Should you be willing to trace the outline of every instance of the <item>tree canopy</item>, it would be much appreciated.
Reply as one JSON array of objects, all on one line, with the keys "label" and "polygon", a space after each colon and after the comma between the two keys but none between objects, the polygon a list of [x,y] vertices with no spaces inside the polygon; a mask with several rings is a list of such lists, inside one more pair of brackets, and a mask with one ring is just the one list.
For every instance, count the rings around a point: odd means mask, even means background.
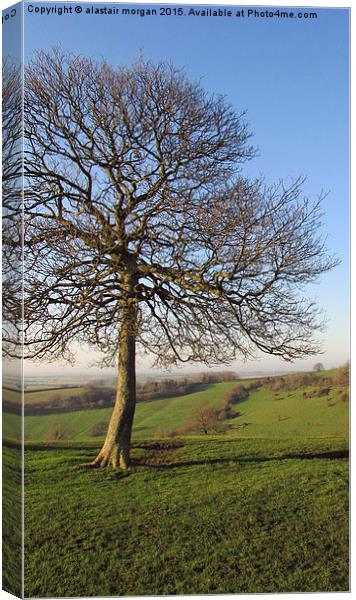
[{"label": "tree canopy", "polygon": [[238,355],[251,356],[256,348],[289,360],[314,353],[319,348],[312,336],[321,326],[316,305],[300,295],[300,288],[334,265],[318,235],[321,203],[311,203],[303,197],[301,178],[286,188],[282,182],[268,187],[261,178],[251,181],[240,174],[241,164],[255,155],[243,114],[235,112],[223,96],[213,97],[169,63],[153,64],[140,59],[130,67],[117,67],[57,51],[38,54],[25,71],[26,92],[25,99],[27,191],[26,211],[28,319],[31,323],[27,339],[32,356],[41,357],[69,356],[71,342],[75,339],[101,348],[107,361],[116,360],[120,318],[120,297],[126,294],[122,273],[129,268],[136,273],[131,300],[139,306],[137,341],[163,365],[179,361],[226,363]]},{"label": "tree canopy", "polygon": [[6,58],[2,65],[2,348],[4,357],[11,359],[21,354],[20,344],[22,324],[22,277],[23,273],[22,258],[22,176],[23,172],[22,155],[23,128],[22,117],[22,88],[21,69],[17,63]]},{"label": "tree canopy", "polygon": [[128,464],[128,451],[135,404],[135,354],[136,344],[155,358],[156,364],[166,366],[181,362],[228,363],[237,356],[249,358],[258,350],[289,360],[313,354],[320,349],[315,335],[323,325],[317,305],[302,295],[302,288],[337,263],[328,253],[320,236],[321,198],[312,203],[303,196],[303,178],[286,185],[282,181],[268,186],[262,178],[249,179],[242,175],[242,165],[255,154],[243,112],[237,112],[224,97],[210,94],[167,61],[154,64],[140,57],[133,65],[115,67],[103,62],[55,51],[38,53],[25,69],[25,97],[24,101],[26,174],[25,205],[25,347],[28,356],[42,360],[72,359],[73,341],[102,350],[104,364],[119,363],[117,400],[104,446],[94,465],[116,464],[124,447],[123,465]]}]

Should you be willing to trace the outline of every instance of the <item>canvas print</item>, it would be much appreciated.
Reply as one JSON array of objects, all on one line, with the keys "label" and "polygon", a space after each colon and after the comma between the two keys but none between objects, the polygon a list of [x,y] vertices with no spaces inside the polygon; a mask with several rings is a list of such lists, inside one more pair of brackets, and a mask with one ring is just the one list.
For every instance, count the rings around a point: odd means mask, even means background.
[{"label": "canvas print", "polygon": [[349,137],[349,8],[183,5],[25,1],[3,11],[3,587],[18,597],[80,597],[349,591],[349,291],[348,287]]}]

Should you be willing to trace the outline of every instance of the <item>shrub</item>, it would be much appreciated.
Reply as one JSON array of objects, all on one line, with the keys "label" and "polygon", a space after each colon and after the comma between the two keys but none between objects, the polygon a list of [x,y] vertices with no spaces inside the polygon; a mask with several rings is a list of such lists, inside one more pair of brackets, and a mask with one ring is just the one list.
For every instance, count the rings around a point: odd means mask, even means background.
[{"label": "shrub", "polygon": [[349,369],[349,365],[347,362],[347,364],[337,369],[333,377],[333,383],[336,385],[348,385],[349,383],[350,374]]},{"label": "shrub", "polygon": [[224,371],[220,373],[220,380],[223,381],[235,381],[240,378],[239,377],[237,373],[233,371]]},{"label": "shrub", "polygon": [[175,437],[176,433],[176,431],[172,430],[165,430],[159,427],[158,427],[155,432],[154,437],[155,440],[159,440],[172,438]]},{"label": "shrub", "polygon": [[201,402],[194,408],[193,415],[194,413],[195,428],[201,431],[206,435],[211,430],[216,431],[219,426],[219,414],[217,410],[207,404],[208,403]]},{"label": "shrub", "polygon": [[212,372],[203,372],[198,375],[198,382],[201,383],[205,383],[207,384],[216,383],[222,380],[221,379],[218,373]]},{"label": "shrub", "polygon": [[330,387],[322,387],[324,388],[319,388],[311,391],[309,392],[303,392],[303,399],[318,397],[328,396],[330,391]]},{"label": "shrub", "polygon": [[228,405],[223,405],[223,407],[219,410],[218,415],[219,420],[224,420],[233,419],[241,415],[241,413],[237,411],[233,410],[230,404],[226,404]]},{"label": "shrub", "polygon": [[183,435],[193,432],[196,430],[196,422],[193,420],[189,420],[185,422],[178,428],[178,429],[177,433]]},{"label": "shrub", "polygon": [[225,406],[228,405],[235,404],[242,401],[247,398],[249,394],[249,390],[241,384],[238,384],[238,385],[228,392],[225,397],[223,403]]},{"label": "shrub", "polygon": [[45,441],[59,441],[67,439],[70,437],[70,432],[68,427],[61,421],[55,421],[50,428],[47,433],[45,437]]},{"label": "shrub", "polygon": [[263,384],[261,380],[258,380],[250,384],[248,388],[248,392],[254,391],[262,387]]},{"label": "shrub", "polygon": [[193,411],[193,417],[191,420],[187,421],[179,428],[178,433],[183,434],[194,432],[200,432],[206,435],[210,432],[221,433],[226,430],[226,426],[221,423],[220,413],[221,411],[214,408],[203,401],[196,405]]},{"label": "shrub", "polygon": [[62,400],[61,396],[58,392],[53,394],[52,394],[49,399],[49,404],[54,407],[58,407],[61,406],[62,402]]},{"label": "shrub", "polygon": [[94,424],[91,430],[91,436],[94,437],[105,435],[107,431],[108,425],[107,421],[103,420],[101,420]]}]

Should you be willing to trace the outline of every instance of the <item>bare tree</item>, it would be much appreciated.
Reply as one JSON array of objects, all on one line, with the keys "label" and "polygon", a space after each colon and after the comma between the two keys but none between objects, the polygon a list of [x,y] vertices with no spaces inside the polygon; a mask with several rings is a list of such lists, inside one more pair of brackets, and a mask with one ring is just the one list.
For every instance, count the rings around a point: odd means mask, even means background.
[{"label": "bare tree", "polygon": [[219,411],[211,406],[206,402],[202,401],[195,406],[193,413],[194,417],[194,421],[192,421],[192,428],[199,430],[206,435],[211,431],[217,432],[223,430],[223,427],[219,420]]},{"label": "bare tree", "polygon": [[178,431],[179,434],[198,432],[208,435],[209,432],[222,433],[226,430],[226,425],[221,422],[222,417],[221,414],[221,410],[213,408],[207,401],[202,400],[195,405],[192,414],[192,418],[182,424]]},{"label": "bare tree", "polygon": [[324,370],[324,366],[323,365],[321,362],[317,362],[313,367],[313,371],[318,372],[322,371]]},{"label": "bare tree", "polygon": [[130,67],[116,67],[56,51],[38,54],[25,70],[25,109],[27,185],[26,194],[26,342],[28,356],[42,360],[73,359],[73,341],[101,349],[105,364],[118,363],[117,397],[103,447],[92,464],[128,467],[130,458],[130,441],[136,401],[135,366],[136,344],[155,357],[156,364],[167,366],[181,361],[214,364],[228,363],[237,356],[250,357],[257,349],[289,360],[313,354],[319,349],[313,334],[322,327],[317,306],[301,296],[300,288],[334,265],[319,237],[320,203],[312,204],[302,197],[302,179],[285,188],[282,183],[269,187],[261,180],[250,181],[241,175],[241,165],[255,155],[243,114],[237,114],[223,96],[209,96],[198,83],[190,82],[184,73],[165,62],[155,65],[140,58]]},{"label": "bare tree", "polygon": [[22,202],[22,142],[23,138],[22,101],[22,88],[21,69],[17,63],[8,59],[3,61],[2,71],[2,214],[2,343],[3,356],[7,358],[14,358],[18,353],[20,336],[21,318],[22,266],[22,250],[21,246],[22,230],[21,208]]}]

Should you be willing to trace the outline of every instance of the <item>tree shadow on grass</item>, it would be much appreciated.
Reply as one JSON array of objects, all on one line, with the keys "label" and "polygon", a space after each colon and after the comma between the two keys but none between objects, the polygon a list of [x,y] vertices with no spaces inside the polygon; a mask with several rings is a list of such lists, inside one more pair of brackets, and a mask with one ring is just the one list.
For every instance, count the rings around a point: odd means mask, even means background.
[{"label": "tree shadow on grass", "polygon": [[[145,467],[149,469],[177,469],[185,467],[205,466],[231,464],[241,465],[248,464],[257,464],[291,460],[348,460],[349,456],[349,449],[333,450],[321,452],[312,452],[286,453],[274,456],[267,457],[261,456],[239,456],[208,458],[193,460],[176,460],[175,453],[176,448],[158,448],[156,452],[152,447],[146,447],[142,444],[134,444],[133,448],[140,448],[150,450],[146,455],[132,458],[132,467]],[[97,449],[97,445],[85,444],[44,444],[26,444],[25,450],[40,451],[45,452],[50,450],[59,452],[70,451],[78,452],[77,456],[67,457],[63,458],[64,462],[78,466],[79,460],[82,466],[84,462],[90,462],[95,455]]]},{"label": "tree shadow on grass", "polygon": [[52,443],[40,442],[42,443],[36,443],[26,442],[25,447],[25,453],[27,450],[32,451],[40,451],[44,452],[49,451],[80,451],[85,452],[90,451],[94,452],[99,449],[97,443],[96,445],[94,441],[92,445],[84,443],[83,444],[77,443],[73,444],[67,443],[60,443],[56,442]]},{"label": "tree shadow on grass", "polygon": [[301,453],[285,454],[273,457],[242,457],[220,458],[209,458],[200,460],[180,461],[166,461],[159,458],[147,457],[137,458],[132,460],[132,466],[141,466],[156,469],[173,469],[183,467],[226,464],[236,463],[236,465],[240,464],[251,463],[253,464],[273,462],[288,460],[309,460],[313,459],[330,460],[347,460],[349,457],[349,449],[339,450],[316,453]]},{"label": "tree shadow on grass", "polygon": [[[266,462],[293,459],[328,459],[332,460],[339,459],[349,459],[349,449],[342,449],[340,450],[332,450],[323,452],[309,453],[297,453],[283,454],[270,457],[252,456],[243,457],[243,456],[223,458],[209,458],[202,460],[180,462],[175,464],[177,466],[219,463],[235,461],[238,462]],[[40,443],[38,444],[26,443],[25,450],[46,452],[47,451],[79,451],[84,454],[86,453],[91,454],[100,448],[95,444],[80,444]],[[170,445],[166,447],[161,448],[159,444],[147,443],[134,443],[132,448],[152,450],[172,450],[184,446],[184,443],[179,441],[179,443]],[[144,458],[137,458],[134,462],[140,462]],[[231,440],[222,440],[227,442]]]}]

